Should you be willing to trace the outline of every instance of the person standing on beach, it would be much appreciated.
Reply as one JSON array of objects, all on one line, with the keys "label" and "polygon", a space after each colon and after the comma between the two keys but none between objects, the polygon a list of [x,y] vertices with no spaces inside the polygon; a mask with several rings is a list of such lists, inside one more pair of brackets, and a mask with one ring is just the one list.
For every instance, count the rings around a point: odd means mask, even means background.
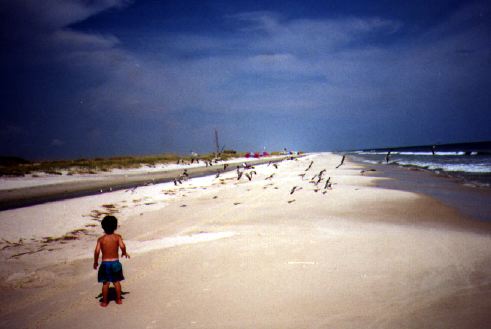
[{"label": "person standing on beach", "polygon": [[[119,261],[119,248],[122,252],[121,257],[131,258],[126,251],[126,247],[121,236],[121,235],[114,233],[118,226],[117,218],[113,216],[105,216],[102,221],[101,225],[105,233],[104,235],[98,238],[94,253],[94,262],[93,266],[94,270],[99,268],[98,275],[98,282],[102,283],[102,301],[99,306],[106,307],[108,303],[109,286],[112,281],[116,291],[116,304],[122,304],[121,291],[121,285],[120,281],[124,280],[123,272],[121,263]],[[98,260],[100,252],[102,252],[102,261],[99,267]]]}]

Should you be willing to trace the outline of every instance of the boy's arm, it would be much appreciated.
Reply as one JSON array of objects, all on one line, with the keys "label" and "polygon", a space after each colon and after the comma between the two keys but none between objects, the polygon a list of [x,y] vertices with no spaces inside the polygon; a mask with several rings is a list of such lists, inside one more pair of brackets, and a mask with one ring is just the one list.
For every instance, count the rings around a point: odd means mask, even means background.
[{"label": "boy's arm", "polygon": [[101,249],[100,243],[100,239],[98,239],[97,242],[94,253],[94,262],[93,266],[94,270],[96,270],[98,266],[98,262],[99,256]]},{"label": "boy's arm", "polygon": [[126,247],[124,243],[123,239],[120,235],[119,237],[119,246],[122,252],[121,256],[123,257],[130,258],[130,256],[126,251]]}]

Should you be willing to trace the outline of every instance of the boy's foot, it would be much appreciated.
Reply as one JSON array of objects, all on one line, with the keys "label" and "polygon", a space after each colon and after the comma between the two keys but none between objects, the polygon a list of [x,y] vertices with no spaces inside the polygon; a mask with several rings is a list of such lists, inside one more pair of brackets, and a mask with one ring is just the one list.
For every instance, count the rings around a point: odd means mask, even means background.
[{"label": "boy's foot", "polygon": [[122,299],[118,299],[120,300],[116,300],[116,304],[122,304],[122,302],[123,304]]},{"label": "boy's foot", "polygon": [[107,307],[108,303],[106,302],[101,302],[100,305],[102,307]]}]

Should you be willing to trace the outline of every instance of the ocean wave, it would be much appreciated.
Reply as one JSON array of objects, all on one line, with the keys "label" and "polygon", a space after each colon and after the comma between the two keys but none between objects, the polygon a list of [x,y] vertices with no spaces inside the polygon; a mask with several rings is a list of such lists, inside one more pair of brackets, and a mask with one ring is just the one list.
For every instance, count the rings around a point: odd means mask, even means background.
[{"label": "ocean wave", "polygon": [[[465,153],[467,152],[458,151],[460,152],[435,152],[435,155],[431,152],[402,152],[392,151],[391,150],[390,155],[394,155],[425,156],[464,156],[469,155]],[[353,154],[364,155],[387,155],[388,152],[381,152],[359,151],[355,151],[357,152],[353,152]],[[477,152],[473,152],[469,154],[472,155],[477,155]]]},{"label": "ocean wave", "polygon": [[482,163],[474,164],[458,164],[440,163],[417,161],[397,161],[397,164],[401,165],[410,166],[414,166],[423,168],[431,170],[441,170],[447,172],[456,172],[479,173],[491,173],[491,165]]}]

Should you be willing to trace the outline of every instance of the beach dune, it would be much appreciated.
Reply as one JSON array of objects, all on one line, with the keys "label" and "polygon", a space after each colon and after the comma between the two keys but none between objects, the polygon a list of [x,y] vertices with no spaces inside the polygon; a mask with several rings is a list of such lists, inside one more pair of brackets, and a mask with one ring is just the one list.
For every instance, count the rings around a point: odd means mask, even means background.
[{"label": "beach dune", "polygon": [[[79,328],[102,327],[137,328],[487,328],[491,320],[491,226],[468,217],[453,208],[425,195],[376,187],[376,180],[386,179],[380,170],[363,175],[359,172],[366,168],[348,161],[336,169],[342,158],[336,154],[323,153],[281,162],[278,167],[264,165],[253,168],[257,173],[250,181],[243,176],[239,181],[234,171],[217,178],[191,180],[174,189],[175,197],[167,199],[162,207],[121,217],[119,232],[126,240],[131,259],[124,261],[123,306],[111,302],[106,310],[98,306],[99,287],[91,258],[96,235],[102,231],[97,227],[88,227],[76,240],[52,242],[50,251],[12,257],[14,245],[1,250],[0,328]],[[15,218],[2,219],[0,225],[11,225]],[[324,184],[330,176],[331,185]],[[18,227],[20,237],[24,228]]]}]

